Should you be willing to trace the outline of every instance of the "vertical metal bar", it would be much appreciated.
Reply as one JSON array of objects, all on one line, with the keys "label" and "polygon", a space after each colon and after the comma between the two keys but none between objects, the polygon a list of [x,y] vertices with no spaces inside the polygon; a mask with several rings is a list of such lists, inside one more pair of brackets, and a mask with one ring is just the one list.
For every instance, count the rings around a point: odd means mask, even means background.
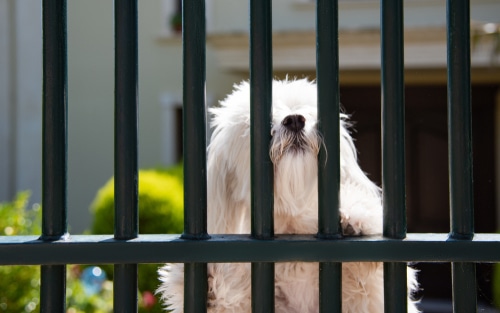
[{"label": "vertical metal bar", "polygon": [[452,265],[452,278],[453,300],[453,312],[458,313],[477,312],[477,300],[476,296],[477,292],[476,279],[476,268],[475,263],[454,262]]},{"label": "vertical metal bar", "polygon": [[470,20],[469,1],[453,1],[449,0],[447,8],[448,30],[448,97],[449,159],[451,222],[451,237],[455,239],[472,239],[474,232],[473,187],[472,180],[472,151],[470,73]]},{"label": "vertical metal bar", "polygon": [[252,278],[251,288],[252,290],[252,312],[274,312],[274,273],[275,275],[274,263],[267,263],[260,262],[251,264]]},{"label": "vertical metal bar", "polygon": [[[269,153],[270,131],[272,119],[272,2],[267,0],[250,0],[250,60],[251,110],[251,200],[252,204],[251,213],[251,231],[254,238],[266,240],[272,239],[274,235],[273,207],[274,203],[273,189],[274,185],[273,176],[273,165],[270,159]],[[274,263],[252,263],[252,312],[274,312]]]},{"label": "vertical metal bar", "polygon": [[[51,241],[63,238],[67,232],[67,81],[67,71],[66,0],[44,0],[42,4],[43,16],[43,115],[42,181],[43,196],[42,231],[41,239]],[[66,265],[43,265],[41,269],[41,299],[40,308],[41,312],[65,312]]]},{"label": "vertical metal bar", "polygon": [[325,263],[319,263],[319,279],[320,313],[332,312],[342,312],[342,291],[341,287],[342,271],[342,263],[334,262],[329,262]]},{"label": "vertical metal bar", "polygon": [[184,107],[183,111],[184,179],[185,191],[184,195],[185,215],[183,239],[207,239],[207,202],[206,179],[206,126],[205,91],[206,72],[205,55],[205,0],[200,0],[183,1],[183,52],[184,64],[183,91]]},{"label": "vertical metal bar", "polygon": [[317,77],[318,99],[318,113],[321,117],[318,121],[318,128],[323,136],[324,142],[318,157],[318,189],[319,195],[318,238],[340,238],[342,233],[339,221],[339,209],[340,167],[340,145],[339,140],[340,136],[339,105],[339,68],[338,45],[338,6],[337,1],[325,0],[317,0]]},{"label": "vertical metal bar", "polygon": [[[137,0],[118,0],[114,2],[115,14],[115,187],[115,239],[122,240],[132,239],[138,237],[138,117],[137,113],[138,87],[138,24]],[[114,264],[114,312],[137,312],[138,305],[137,298],[137,264]]]},{"label": "vertical metal bar", "polygon": [[186,263],[184,270],[184,312],[206,312],[208,283],[207,282],[207,267],[206,263]]},{"label": "vertical metal bar", "polygon": [[[186,239],[201,240],[209,238],[207,231],[206,142],[205,82],[206,78],[206,51],[205,0],[190,0],[182,2],[183,22],[183,97],[184,101],[183,116],[184,185],[184,201],[185,205],[184,218],[184,232],[182,237]],[[208,287],[207,282],[207,268],[206,263],[186,263],[184,271],[184,312],[206,312],[207,294]]]},{"label": "vertical metal bar", "polygon": [[270,239],[274,236],[273,213],[274,198],[273,193],[273,165],[269,153],[270,134],[272,119],[272,50],[271,17],[271,1],[252,0],[250,13],[251,19],[250,48],[250,63],[251,69],[250,73],[251,95],[251,129],[252,193],[252,235],[256,238]]},{"label": "vertical metal bar", "polygon": [[408,304],[407,281],[407,264],[399,262],[388,262],[384,264],[384,312],[388,313],[395,312],[406,312]]},{"label": "vertical metal bar", "polygon": [[402,239],[406,237],[405,153],[404,146],[404,119],[405,115],[404,102],[404,66],[403,43],[403,3],[398,0],[383,0],[381,8],[381,21],[382,67],[381,71],[382,85],[382,113],[383,189],[384,219],[384,235],[393,238]]},{"label": "vertical metal bar", "polygon": [[67,64],[66,31],[66,0],[52,1],[44,0],[43,5],[43,125],[43,197],[42,240],[57,240],[67,233],[67,210],[66,206],[67,176]]},{"label": "vertical metal bar", "polygon": [[[406,237],[406,204],[405,181],[405,158],[404,129],[405,125],[404,90],[404,48],[403,1],[397,0],[381,0],[381,53],[382,57],[381,74],[382,102],[382,154],[383,160],[382,169],[383,204],[384,226],[383,232],[385,237],[396,239],[402,239]],[[402,263],[384,263],[384,302],[385,312],[405,312],[408,306],[406,264]]]},{"label": "vertical metal bar", "polygon": [[[450,239],[461,240],[471,240],[474,235],[474,212],[473,197],[471,107],[470,80],[470,0],[449,0],[447,1],[448,91],[449,174],[451,227]],[[473,312],[477,311],[475,263],[452,263],[453,303],[454,312]]]},{"label": "vertical metal bar", "polygon": [[137,264],[114,264],[114,284],[113,289],[114,312],[137,312],[138,306],[137,283],[137,277],[138,269]]},{"label": "vertical metal bar", "polygon": [[40,296],[41,300],[40,307],[40,312],[47,313],[57,312],[61,313],[66,312],[65,304],[66,290],[66,265],[43,265],[41,268],[41,283]]},{"label": "vertical metal bar", "polygon": [[[338,25],[338,0],[317,0],[316,13],[316,41],[318,104],[318,113],[321,117],[318,121],[318,129],[324,137],[324,143],[318,156],[318,238],[329,239],[340,239],[342,233],[339,221],[340,155],[339,87]],[[342,263],[319,263],[320,312],[342,312],[341,288]]]}]

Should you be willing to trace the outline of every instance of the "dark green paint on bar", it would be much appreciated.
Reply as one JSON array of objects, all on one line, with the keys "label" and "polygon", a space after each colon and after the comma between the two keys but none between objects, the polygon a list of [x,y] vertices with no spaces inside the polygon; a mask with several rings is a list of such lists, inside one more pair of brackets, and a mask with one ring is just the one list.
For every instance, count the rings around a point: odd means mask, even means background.
[{"label": "dark green paint on bar", "polygon": [[[447,41],[448,81],[448,135],[449,175],[451,230],[450,239],[469,241],[474,237],[474,214],[473,191],[471,107],[470,74],[470,0],[447,0]],[[473,312],[477,311],[475,263],[452,263],[452,272],[453,308],[454,312]]]},{"label": "dark green paint on bar", "polygon": [[[269,154],[269,150],[272,116],[272,2],[267,0],[250,0],[250,84],[251,88],[250,97],[251,107],[250,111],[251,125],[251,236],[260,240],[272,240],[274,236],[274,222],[273,218],[274,202],[273,190],[274,186],[273,175],[273,166]],[[274,312],[274,263],[252,263],[252,312]]]},{"label": "dark green paint on bar", "polygon": [[[184,230],[182,238],[198,242],[208,239],[207,226],[207,191],[206,156],[206,123],[205,100],[206,64],[206,49],[205,0],[186,0],[182,1],[183,31],[182,35],[183,43],[183,132],[184,186]],[[195,313],[206,312],[207,298],[207,263],[186,263],[184,271],[184,312]]]},{"label": "dark green paint on bar", "polygon": [[138,268],[137,264],[114,264],[114,279],[113,286],[114,290],[113,295],[114,306],[113,309],[115,313],[136,313],[138,308],[138,295],[137,290],[138,278],[137,274],[138,272]]},{"label": "dark green paint on bar", "polygon": [[[42,231],[41,240],[50,242],[66,237],[67,229],[67,19],[66,0],[43,0],[42,5],[43,52],[43,98],[42,173]],[[44,313],[65,313],[66,283],[66,265],[41,265],[40,311]]]},{"label": "dark green paint on bar", "polygon": [[119,0],[114,3],[115,31],[115,178],[114,182],[115,194],[115,238],[124,240],[137,237],[138,233],[138,103],[138,47],[137,0]]},{"label": "dark green paint on bar", "polygon": [[251,105],[251,176],[252,186],[251,190],[252,212],[252,236],[256,238],[269,239],[274,236],[273,209],[274,202],[273,191],[273,165],[269,153],[269,149],[272,118],[272,53],[271,2],[266,0],[250,0],[251,9],[250,14],[251,19],[250,38],[250,65]]},{"label": "dark green paint on bar", "polygon": [[319,205],[318,220],[318,238],[341,238],[339,211],[340,161],[340,146],[339,142],[340,134],[339,108],[340,104],[339,95],[339,69],[338,46],[338,6],[336,1],[324,0],[317,0],[317,35],[316,40],[318,104],[318,129],[323,136],[324,142],[318,157],[318,198]]},{"label": "dark green paint on bar", "polygon": [[184,272],[184,312],[206,312],[207,300],[208,283],[207,278],[207,267],[206,263],[185,263]]},{"label": "dark green paint on bar", "polygon": [[397,239],[403,239],[406,235],[406,204],[405,181],[405,163],[404,120],[405,116],[404,91],[404,60],[403,37],[403,2],[399,0],[382,0],[381,5],[381,52],[382,58],[381,62],[382,114],[382,176],[384,223],[384,236]]},{"label": "dark green paint on bar", "polygon": [[385,296],[384,303],[384,312],[406,312],[408,304],[407,281],[407,264],[398,262],[386,262],[384,265],[384,292]]},{"label": "dark green paint on bar", "polygon": [[[115,194],[115,228],[114,235],[116,240],[128,240],[138,237],[138,225],[138,19],[138,11],[137,0],[118,0],[114,2],[115,34],[115,178],[114,182]],[[114,264],[114,312],[137,312],[138,305],[137,278],[137,264]]]},{"label": "dark green paint on bar", "polygon": [[453,312],[458,313],[477,312],[476,283],[476,267],[475,263],[467,263],[455,262],[452,263],[453,305]]},{"label": "dark green paint on bar", "polygon": [[206,151],[206,127],[205,98],[206,66],[206,59],[205,40],[206,36],[205,23],[205,0],[200,0],[183,1],[183,120],[184,200],[184,229],[183,238],[190,239],[208,239],[207,222]]},{"label": "dark green paint on bar", "polygon": [[[404,129],[405,125],[404,78],[404,42],[403,1],[397,0],[381,0],[381,57],[382,119],[382,179],[383,201],[383,235],[388,238],[395,239],[404,239],[406,235],[406,201],[405,178],[405,134]],[[384,299],[386,313],[406,312],[407,308],[407,276],[405,263],[384,263]]]},{"label": "dark green paint on bar", "polygon": [[208,262],[213,263],[236,262],[400,262],[500,262],[500,234],[476,234],[473,240],[450,240],[447,234],[409,234],[405,240],[396,240],[378,236],[346,237],[342,240],[327,240],[319,239],[314,235],[279,235],[273,240],[254,239],[247,235],[212,235],[210,240],[182,240],[179,235],[143,235],[128,241],[114,239],[112,235],[76,235],[64,240],[49,242],[38,240],[36,236],[0,236],[0,265],[104,264],[117,263],[165,263]]},{"label": "dark green paint on bar", "polygon": [[[340,124],[339,115],[340,111],[339,82],[338,31],[338,1],[324,0],[317,0],[316,11],[316,45],[318,104],[318,129],[325,140],[318,156],[318,232],[317,237],[323,239],[338,239],[342,237],[340,224],[339,211],[340,165]],[[320,312],[342,312],[342,307],[341,295],[342,291],[341,285],[342,267],[341,263],[319,263],[319,294]]]},{"label": "dark green paint on bar", "polygon": [[40,302],[40,313],[62,313],[66,312],[65,302],[66,288],[66,265],[42,265],[41,270]]},{"label": "dark green paint on bar", "polygon": [[56,240],[66,235],[67,229],[67,110],[67,51],[66,16],[66,0],[49,1],[45,0],[43,4],[43,146],[42,151],[43,159],[42,170],[43,182],[42,186],[43,192],[42,238],[46,240]]},{"label": "dark green paint on bar", "polygon": [[448,121],[449,143],[449,175],[451,219],[451,236],[455,239],[471,239],[474,232],[474,214],[472,172],[472,137],[471,114],[470,71],[470,14],[469,1],[465,0],[447,1],[448,37]]}]

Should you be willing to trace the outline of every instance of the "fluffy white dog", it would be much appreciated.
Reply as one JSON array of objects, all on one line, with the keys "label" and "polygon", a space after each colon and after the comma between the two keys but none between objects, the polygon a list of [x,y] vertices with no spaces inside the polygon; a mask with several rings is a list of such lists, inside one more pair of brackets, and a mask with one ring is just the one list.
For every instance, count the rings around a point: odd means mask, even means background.
[{"label": "fluffy white dog", "polygon": [[[274,165],[274,217],[276,234],[317,234],[318,211],[317,186],[317,157],[322,141],[317,129],[317,93],[315,84],[306,80],[291,80],[273,81],[273,119],[270,155]],[[250,230],[250,90],[247,81],[235,86],[233,92],[215,108],[210,110],[213,120],[211,125],[214,129],[208,151],[208,231],[212,233],[249,234]],[[382,233],[382,208],[379,188],[370,181],[359,167],[355,148],[346,126],[346,115],[341,115],[341,168],[340,209],[342,229],[345,235],[369,235]],[[319,267],[317,263],[276,263],[275,268],[275,308],[278,313],[319,312],[318,273]],[[236,263],[208,264],[208,312],[251,312],[251,276],[249,264]],[[343,312],[360,313],[383,312],[383,264],[375,262],[353,262],[342,264],[342,302]],[[165,305],[174,313],[183,312],[183,264],[168,264],[159,270],[161,283],[158,290]],[[410,297],[417,287],[414,269],[408,268],[408,312],[419,312]]]}]

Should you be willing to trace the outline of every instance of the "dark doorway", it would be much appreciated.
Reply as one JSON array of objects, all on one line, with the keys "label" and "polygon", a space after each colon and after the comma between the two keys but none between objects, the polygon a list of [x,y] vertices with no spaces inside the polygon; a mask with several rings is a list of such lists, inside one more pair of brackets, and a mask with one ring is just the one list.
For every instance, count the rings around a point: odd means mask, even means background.
[{"label": "dark doorway", "polygon": [[[436,232],[445,233],[449,232],[448,166],[447,141],[447,86],[410,86],[405,89],[406,115],[406,165],[408,232]],[[495,180],[494,171],[495,152],[494,143],[494,115],[495,97],[499,87],[495,85],[478,85],[472,87],[473,121],[473,155],[475,222],[476,232],[496,232]],[[380,86],[355,87],[341,87],[340,97],[342,105],[355,123],[353,133],[359,153],[359,159],[361,166],[371,179],[380,185],[381,179],[380,105],[381,99]],[[416,264],[420,272],[419,277],[422,287],[422,295],[426,298],[451,299],[451,272],[449,264]],[[491,265],[479,265],[477,270],[478,286],[478,299],[491,303]]]}]

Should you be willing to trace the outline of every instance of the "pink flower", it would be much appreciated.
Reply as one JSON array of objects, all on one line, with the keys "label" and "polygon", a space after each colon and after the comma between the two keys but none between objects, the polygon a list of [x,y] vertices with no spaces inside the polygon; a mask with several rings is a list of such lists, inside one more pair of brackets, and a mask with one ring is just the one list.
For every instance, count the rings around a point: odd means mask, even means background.
[{"label": "pink flower", "polygon": [[150,308],[154,306],[156,302],[156,299],[152,292],[148,291],[144,291],[142,295],[142,297],[143,303],[145,308]]}]

